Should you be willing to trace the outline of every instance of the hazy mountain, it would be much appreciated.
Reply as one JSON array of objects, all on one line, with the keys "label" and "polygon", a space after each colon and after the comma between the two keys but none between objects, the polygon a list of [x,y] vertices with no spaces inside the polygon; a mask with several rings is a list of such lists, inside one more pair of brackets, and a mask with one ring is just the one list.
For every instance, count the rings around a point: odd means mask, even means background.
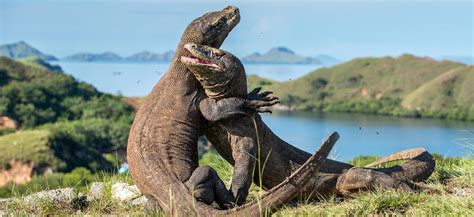
[{"label": "hazy mountain", "polygon": [[342,61],[334,57],[327,55],[325,55],[321,54],[323,55],[318,55],[313,58],[317,60],[322,64],[320,65],[328,66],[332,66],[337,64],[342,63]]},{"label": "hazy mountain", "polygon": [[5,56],[11,58],[21,58],[36,57],[46,61],[53,61],[57,60],[57,58],[51,55],[45,54],[23,41],[21,41],[14,43],[10,44],[0,45],[0,56]]},{"label": "hazy mountain", "polygon": [[174,54],[174,51],[169,51],[162,54],[150,52],[151,51],[143,51],[138,53],[137,53],[125,58],[125,60],[130,61],[148,62],[165,61],[169,61],[173,58]]},{"label": "hazy mountain", "polygon": [[242,61],[248,63],[262,63],[283,64],[320,64],[319,61],[310,57],[306,57],[299,55],[295,53],[291,50],[285,47],[276,47],[271,49],[267,52],[263,54],[257,52],[249,55],[242,58]]},{"label": "hazy mountain", "polygon": [[96,54],[92,53],[79,53],[68,56],[62,59],[62,60],[69,61],[74,61],[93,62],[98,62],[115,61],[119,61],[123,60],[123,58],[117,54],[110,52],[105,52],[103,53]]}]

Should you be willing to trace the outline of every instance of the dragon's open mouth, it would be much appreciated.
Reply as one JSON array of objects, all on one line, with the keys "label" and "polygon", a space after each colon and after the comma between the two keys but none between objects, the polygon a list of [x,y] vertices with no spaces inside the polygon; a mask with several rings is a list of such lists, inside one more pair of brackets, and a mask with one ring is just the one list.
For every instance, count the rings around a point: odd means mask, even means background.
[{"label": "dragon's open mouth", "polygon": [[206,65],[216,67],[218,67],[218,65],[210,61],[202,59],[198,57],[197,57],[191,53],[188,49],[184,48],[185,54],[182,58],[187,59],[185,60],[195,64]]}]

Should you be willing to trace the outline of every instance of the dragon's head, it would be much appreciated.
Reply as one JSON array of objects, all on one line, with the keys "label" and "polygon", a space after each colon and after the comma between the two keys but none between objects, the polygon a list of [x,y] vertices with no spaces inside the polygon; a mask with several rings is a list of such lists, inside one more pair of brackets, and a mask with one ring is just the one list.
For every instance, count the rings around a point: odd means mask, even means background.
[{"label": "dragon's head", "polygon": [[233,6],[229,6],[221,10],[207,13],[191,22],[187,27],[183,36],[186,42],[198,42],[201,44],[207,45],[215,47],[220,47],[220,46],[231,31],[240,21],[240,16],[239,9]]},{"label": "dragon's head", "polygon": [[237,96],[246,94],[246,88],[242,89],[242,87],[246,87],[246,79],[244,67],[240,60],[232,54],[226,51],[215,48],[209,46],[191,43],[189,43],[184,45],[185,55],[181,56],[181,62],[187,66],[187,67],[202,85],[207,95],[212,98],[226,97],[230,94],[233,96]]}]

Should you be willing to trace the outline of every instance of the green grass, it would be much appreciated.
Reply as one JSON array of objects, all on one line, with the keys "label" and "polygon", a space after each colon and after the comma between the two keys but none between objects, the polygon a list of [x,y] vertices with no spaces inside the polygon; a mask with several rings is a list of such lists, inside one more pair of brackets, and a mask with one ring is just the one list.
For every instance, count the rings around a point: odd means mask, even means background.
[{"label": "green grass", "polygon": [[0,166],[4,168],[9,160],[14,159],[19,160],[25,162],[34,162],[38,165],[47,164],[52,164],[57,161],[48,145],[47,146],[48,140],[49,132],[45,130],[28,130],[24,131],[19,131],[2,136],[0,136],[0,161],[5,164]]},{"label": "green grass", "polygon": [[[391,190],[387,191],[378,190],[359,193],[350,198],[343,198],[333,197],[324,199],[320,201],[300,200],[289,204],[274,215],[277,216],[330,216],[367,215],[405,215],[418,216],[422,215],[451,216],[474,216],[474,160],[471,155],[461,158],[442,158],[438,155],[434,155],[437,162],[435,171],[426,184],[435,191],[416,193],[404,193]],[[79,214],[102,215],[106,214],[119,215],[134,215],[143,214],[144,207],[120,203],[112,199],[109,191],[100,199],[81,209],[67,204],[57,204],[45,201],[37,207],[28,207],[19,200],[6,206],[7,210],[19,215],[27,215],[36,214],[45,215],[58,214],[62,215]],[[222,158],[214,152],[210,151],[204,154],[200,161],[200,165],[207,165],[214,168],[227,185],[229,186],[233,168]],[[117,181],[133,183],[129,175],[105,174],[93,175],[88,177],[94,181],[104,181],[106,188],[110,190],[111,184]],[[351,161],[361,165],[371,162],[376,157],[364,156],[355,158]],[[90,185],[90,181],[85,184],[71,184],[79,192],[85,193]],[[252,185],[248,200],[256,199],[259,194],[259,187]],[[463,195],[458,192],[469,192]],[[154,215],[163,215],[159,212]]]}]

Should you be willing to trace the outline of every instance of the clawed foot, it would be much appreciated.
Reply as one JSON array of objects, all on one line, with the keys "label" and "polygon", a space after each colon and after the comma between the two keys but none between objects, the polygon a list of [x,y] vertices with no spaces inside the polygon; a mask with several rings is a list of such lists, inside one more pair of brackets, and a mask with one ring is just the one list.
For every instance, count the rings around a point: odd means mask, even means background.
[{"label": "clawed foot", "polygon": [[272,113],[272,112],[268,107],[279,103],[279,98],[274,96],[269,96],[269,95],[274,93],[270,91],[264,91],[266,92],[258,93],[261,91],[261,87],[257,87],[248,94],[247,98],[248,100],[246,106],[250,109],[257,112],[264,113]]}]

